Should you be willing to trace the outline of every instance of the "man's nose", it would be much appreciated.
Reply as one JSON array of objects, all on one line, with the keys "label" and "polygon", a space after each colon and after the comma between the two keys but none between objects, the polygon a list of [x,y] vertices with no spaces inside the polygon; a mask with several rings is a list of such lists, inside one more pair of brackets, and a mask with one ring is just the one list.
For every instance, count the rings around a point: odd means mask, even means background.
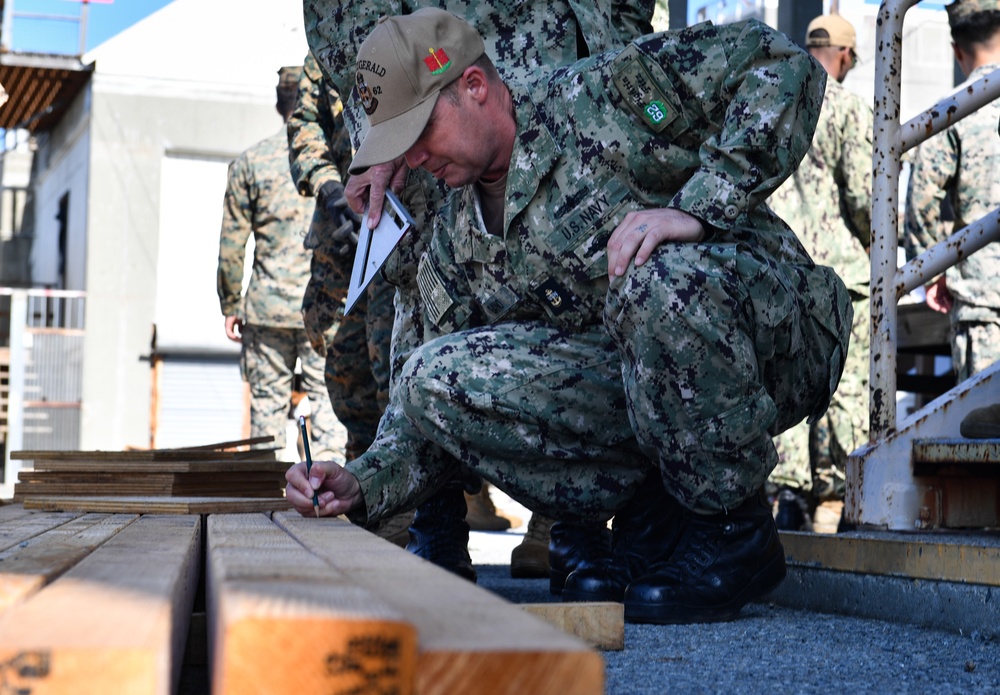
[{"label": "man's nose", "polygon": [[405,161],[411,170],[417,170],[423,163],[427,161],[428,157],[427,152],[417,147],[413,147],[404,154]]}]

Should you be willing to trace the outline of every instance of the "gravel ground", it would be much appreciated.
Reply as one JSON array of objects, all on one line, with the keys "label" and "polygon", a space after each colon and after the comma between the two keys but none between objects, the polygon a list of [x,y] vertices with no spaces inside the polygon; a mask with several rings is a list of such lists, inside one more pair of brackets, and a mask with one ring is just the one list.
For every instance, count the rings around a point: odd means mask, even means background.
[{"label": "gravel ground", "polygon": [[[974,633],[966,635],[889,622],[792,610],[764,602],[746,606],[737,620],[727,623],[684,626],[625,625],[625,651],[604,653],[606,668],[606,692],[610,695],[677,693],[866,693],[905,694],[1000,693],[1000,641]],[[547,580],[512,580],[509,575],[509,553],[523,536],[523,525],[505,533],[473,532],[469,545],[479,574],[479,585],[517,603],[555,601],[548,591]]]}]

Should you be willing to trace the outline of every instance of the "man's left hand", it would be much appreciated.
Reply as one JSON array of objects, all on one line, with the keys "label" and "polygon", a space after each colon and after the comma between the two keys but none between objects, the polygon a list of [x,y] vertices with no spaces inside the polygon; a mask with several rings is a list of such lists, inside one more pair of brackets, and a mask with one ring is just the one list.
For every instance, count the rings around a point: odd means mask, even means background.
[{"label": "man's left hand", "polygon": [[706,231],[700,220],[680,210],[669,208],[661,208],[628,213],[623,221],[612,234],[608,242],[608,271],[610,279],[624,275],[630,263],[634,260],[636,266],[641,266],[662,242],[698,242],[705,239]]}]

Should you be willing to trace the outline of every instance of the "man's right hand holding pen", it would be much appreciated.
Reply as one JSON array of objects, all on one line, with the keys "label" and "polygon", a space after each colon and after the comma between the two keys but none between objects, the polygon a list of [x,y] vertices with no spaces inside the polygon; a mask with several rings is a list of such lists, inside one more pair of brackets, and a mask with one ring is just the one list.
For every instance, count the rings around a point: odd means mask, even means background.
[{"label": "man's right hand holding pen", "polygon": [[348,513],[363,504],[361,489],[356,477],[337,463],[332,461],[314,461],[308,475],[306,462],[301,462],[289,468],[286,474],[286,497],[292,505],[302,516],[314,516],[313,493],[317,492],[320,516],[336,516]]}]

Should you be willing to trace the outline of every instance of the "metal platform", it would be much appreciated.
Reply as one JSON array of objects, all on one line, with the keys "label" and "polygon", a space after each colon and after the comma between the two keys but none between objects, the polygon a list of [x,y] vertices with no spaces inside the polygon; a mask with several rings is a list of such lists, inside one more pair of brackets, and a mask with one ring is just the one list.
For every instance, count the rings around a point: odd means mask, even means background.
[{"label": "metal platform", "polygon": [[861,531],[834,535],[792,532],[781,532],[788,567],[788,578],[770,597],[777,605],[813,611],[900,622],[992,638],[1000,636],[1000,529],[960,533],[955,531],[910,533],[874,531]]}]

